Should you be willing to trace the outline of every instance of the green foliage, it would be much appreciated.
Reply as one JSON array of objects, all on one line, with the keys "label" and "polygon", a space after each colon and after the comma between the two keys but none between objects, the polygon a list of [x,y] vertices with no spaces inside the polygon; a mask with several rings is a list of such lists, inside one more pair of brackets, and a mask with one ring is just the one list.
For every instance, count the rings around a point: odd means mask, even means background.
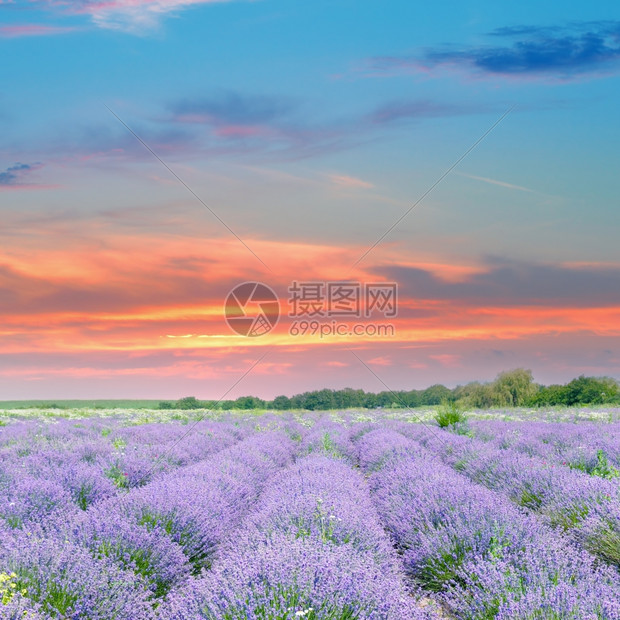
[{"label": "green foliage", "polygon": [[285,429],[291,440],[296,441],[294,442],[300,443],[302,440],[302,436],[299,432],[295,431],[291,431],[287,429]]},{"label": "green foliage", "polygon": [[607,479],[611,479],[620,477],[620,470],[619,470],[609,463],[607,456],[603,450],[599,449],[597,452],[597,460],[595,465],[588,464],[584,461],[580,461],[576,463],[569,463],[569,467],[572,469],[577,469],[591,475]]},{"label": "green foliage", "polygon": [[248,410],[257,409],[261,409],[265,407],[265,401],[256,397],[252,396],[244,396],[236,399],[234,402],[233,408],[237,409]]},{"label": "green foliage", "polygon": [[562,405],[567,406],[600,404],[620,402],[620,387],[614,379],[604,377],[598,378],[581,376],[565,385],[540,386],[534,383],[531,371],[524,369],[516,369],[500,373],[493,382],[484,384],[476,382],[454,388],[451,398],[468,407],[477,408],[535,406],[545,406]]},{"label": "green foliage", "polygon": [[582,375],[576,379],[574,379],[565,386],[566,400],[566,405],[591,404],[601,404],[611,402],[617,402],[619,395],[619,388],[617,382],[609,378],[604,378],[586,377]]},{"label": "green foliage", "polygon": [[129,487],[129,485],[126,473],[121,470],[118,465],[114,465],[103,472],[118,488],[125,489]]},{"label": "green foliage", "polygon": [[12,599],[15,594],[27,595],[27,589],[23,587],[19,588],[16,573],[10,573],[0,572],[0,603],[4,605],[8,604]]},{"label": "green foliage", "polygon": [[151,511],[146,508],[144,508],[140,517],[138,520],[138,524],[146,527],[150,532],[158,528],[163,529],[168,535],[172,535],[174,527],[174,515],[170,514],[161,514]]},{"label": "green foliage", "polygon": [[454,402],[449,402],[445,401],[438,409],[435,415],[435,419],[440,428],[445,428],[454,427],[455,425],[464,423],[466,420],[465,412]]},{"label": "green foliage", "polygon": [[451,391],[443,385],[434,385],[424,390],[396,391],[385,391],[377,394],[367,393],[362,389],[345,388],[341,390],[335,390],[325,389],[306,392],[289,397],[281,396],[276,397],[273,401],[264,404],[268,407],[279,410],[294,409],[319,410],[389,407],[396,408],[430,406],[437,405],[451,396]]},{"label": "green foliage", "polygon": [[157,571],[152,552],[141,549],[107,541],[100,541],[94,553],[96,558],[110,557],[117,561],[123,568],[130,570],[144,577],[146,581],[154,585],[154,596],[157,598],[164,596],[170,589],[172,583],[160,577]]},{"label": "green foliage", "polygon": [[90,499],[93,488],[92,483],[83,482],[74,494],[74,500],[79,507],[85,511],[89,507],[90,503]]},{"label": "green foliage", "polygon": [[471,545],[464,540],[459,538],[453,538],[449,547],[438,550],[436,554],[430,557],[416,570],[415,575],[417,581],[426,589],[432,592],[441,592],[444,588],[446,584],[451,582],[456,583],[462,582],[459,573],[462,565],[465,559],[471,551]]},{"label": "green foliage", "polygon": [[[187,396],[173,402],[171,401],[160,401],[157,405],[157,409],[162,410],[187,410],[208,409],[212,410],[220,408],[225,408],[229,409],[234,408],[234,401],[226,401],[219,403],[216,401],[201,401],[193,396]],[[224,405],[229,405],[225,407]]]},{"label": "green foliage", "polygon": [[420,400],[419,404],[423,406],[430,406],[437,405],[451,398],[451,391],[446,387],[440,384],[435,384],[421,391],[419,395]]},{"label": "green foliage", "polygon": [[52,582],[49,587],[48,595],[42,602],[43,609],[47,611],[57,611],[64,615],[73,607],[78,599],[78,595],[70,592],[62,587],[59,583]]},{"label": "green foliage", "polygon": [[620,477],[620,471],[609,463],[606,455],[603,450],[599,449],[597,452],[597,464],[592,471],[592,475],[597,476],[604,478],[609,479]]},{"label": "green foliage", "polygon": [[568,506],[557,509],[552,509],[551,511],[547,511],[551,524],[555,527],[559,527],[567,531],[572,529],[579,525],[588,515],[590,511],[589,506],[585,503],[574,503]]},{"label": "green foliage", "polygon": [[192,396],[188,396],[180,399],[175,403],[174,408],[177,409],[199,409],[203,407],[203,405],[196,397]]},{"label": "green foliage", "polygon": [[453,392],[453,397],[466,406],[472,408],[511,407],[516,407],[528,405],[539,389],[534,381],[530,370],[520,368],[500,373],[492,383],[482,384],[478,382],[473,382],[464,386],[458,386]]},{"label": "green foliage", "polygon": [[111,400],[103,399],[101,400],[59,400],[54,402],[37,400],[5,401],[0,401],[0,410],[17,409],[51,409],[60,411],[74,409],[152,409],[157,407],[158,400]]},{"label": "green foliage", "polygon": [[538,510],[542,505],[542,498],[537,494],[530,489],[526,488],[523,488],[517,502],[519,505],[532,510]]},{"label": "green foliage", "polygon": [[566,404],[565,386],[557,384],[553,384],[548,386],[541,386],[537,392],[530,400],[529,404],[533,406],[541,406],[564,405]]},{"label": "green foliage", "polygon": [[125,446],[126,448],[126,442],[123,438],[119,437],[117,437],[113,440],[112,444],[116,450],[122,450]]},{"label": "green foliage", "polygon": [[522,406],[528,403],[537,391],[536,385],[534,384],[531,370],[527,370],[522,368],[500,373],[492,384],[494,392],[498,401],[503,405],[511,406],[515,407]]},{"label": "green foliage", "polygon": [[325,432],[322,438],[321,446],[324,452],[334,457],[341,457],[342,455],[340,451],[333,441],[329,433],[330,432]]},{"label": "green foliage", "polygon": [[79,595],[70,593],[67,589],[63,588],[59,581],[51,581],[48,587],[44,592],[41,587],[42,580],[36,570],[26,570],[22,568],[17,571],[17,574],[11,573],[12,581],[15,585],[16,590],[26,595],[33,601],[41,605],[41,611],[49,615],[45,617],[56,618],[64,618],[69,617],[65,614],[75,605]]},{"label": "green foliage", "polygon": [[287,410],[291,409],[291,399],[284,395],[280,395],[275,398],[272,403],[272,407],[277,410]]},{"label": "green foliage", "polygon": [[295,538],[307,538],[313,535],[314,530],[323,543],[340,544],[346,544],[350,542],[350,534],[346,533],[340,537],[336,535],[335,530],[336,521],[337,517],[327,511],[323,505],[323,499],[317,498],[315,512],[309,523],[302,517],[297,517],[292,521],[296,529],[295,534]]},{"label": "green foliage", "polygon": [[488,541],[484,547],[480,546],[484,538],[482,530],[473,531],[473,538],[476,542],[462,538],[455,535],[451,535],[447,545],[437,550],[436,554],[429,557],[415,572],[416,580],[425,588],[433,592],[442,592],[448,583],[466,585],[462,571],[462,566],[466,558],[470,556],[473,550],[477,548],[482,557],[492,562],[501,561],[511,546],[511,540],[507,537],[504,528],[494,525],[494,534]]},{"label": "green foliage", "polygon": [[372,610],[362,608],[354,602],[345,604],[335,602],[327,599],[318,606],[311,607],[309,594],[298,586],[285,586],[279,583],[269,584],[266,580],[256,587],[260,591],[264,591],[265,603],[260,603],[255,599],[248,599],[239,606],[229,605],[223,614],[219,609],[213,610],[206,608],[201,609],[202,616],[208,620],[247,620],[249,610],[252,617],[261,620],[319,620],[358,620],[369,616]]},{"label": "green foliage", "polygon": [[333,395],[334,394],[333,390],[323,389],[318,391],[310,392],[304,394],[304,408],[311,410],[327,410],[334,409],[335,405]]},{"label": "green foliage", "polygon": [[600,525],[591,535],[586,538],[585,547],[592,553],[607,562],[615,566],[620,568],[620,535],[614,523],[607,521],[603,521]]},{"label": "green foliage", "polygon": [[5,517],[5,520],[7,524],[10,528],[15,529],[21,528],[23,524],[21,517],[15,515],[11,515],[7,517]]},{"label": "green foliage", "polygon": [[538,406],[545,406],[560,405],[569,406],[582,405],[611,404],[620,402],[620,387],[614,379],[606,377],[587,377],[582,375],[565,385],[555,384],[541,388],[530,400],[530,404]]},{"label": "green foliage", "polygon": [[405,408],[430,407],[453,401],[465,409],[480,409],[498,407],[594,405],[620,403],[620,386],[614,379],[603,377],[598,378],[581,376],[564,385],[540,386],[534,382],[530,370],[519,368],[499,373],[494,381],[487,383],[473,382],[451,389],[438,383],[422,390],[404,390],[373,393],[348,387],[340,390],[325,389],[309,391],[291,396],[280,395],[269,402],[255,396],[242,396],[235,400],[213,401],[201,401],[192,395],[175,401],[124,401],[118,400],[102,401],[59,401],[55,404],[44,401],[0,401],[0,409],[20,409],[33,408],[46,409],[52,417],[61,413],[52,413],[53,409],[87,408],[92,409],[113,409],[117,408],[173,410],[235,410],[274,409],[278,411],[295,410],[321,410],[375,408]]}]

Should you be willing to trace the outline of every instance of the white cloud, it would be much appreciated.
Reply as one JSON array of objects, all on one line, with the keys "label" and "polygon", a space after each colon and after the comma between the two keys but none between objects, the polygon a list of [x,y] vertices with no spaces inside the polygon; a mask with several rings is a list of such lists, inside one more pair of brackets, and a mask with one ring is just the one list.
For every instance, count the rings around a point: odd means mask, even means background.
[{"label": "white cloud", "polygon": [[159,27],[164,16],[172,14],[190,6],[225,2],[230,0],[79,0],[73,3],[66,0],[36,0],[42,1],[54,7],[60,8],[69,13],[90,15],[94,23],[101,28],[112,29],[137,34],[153,31]]},{"label": "white cloud", "polygon": [[332,174],[328,176],[332,182],[337,185],[342,187],[353,188],[369,189],[375,186],[371,183],[363,180],[352,176],[336,174]]}]

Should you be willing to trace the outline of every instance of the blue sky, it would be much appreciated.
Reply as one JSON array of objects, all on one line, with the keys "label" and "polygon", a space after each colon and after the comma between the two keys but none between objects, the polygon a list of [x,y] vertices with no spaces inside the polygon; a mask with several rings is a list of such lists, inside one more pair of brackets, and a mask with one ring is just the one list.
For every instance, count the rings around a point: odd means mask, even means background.
[{"label": "blue sky", "polygon": [[[446,2],[436,5],[409,3],[173,0],[0,1],[0,123],[0,199],[4,222],[0,263],[8,324],[0,370],[12,397],[58,392],[71,397],[78,377],[87,393],[107,396],[115,389],[143,397],[153,375],[148,363],[143,374],[123,368],[122,355],[141,350],[170,381],[170,393],[194,385],[161,351],[163,300],[130,292],[157,281],[157,268],[191,258],[219,268],[202,272],[207,307],[240,277],[268,280],[281,287],[291,278],[351,277],[351,264],[508,110],[512,111],[359,265],[353,276],[397,278],[411,308],[420,303],[445,308],[423,335],[409,321],[394,342],[358,342],[390,372],[396,387],[489,378],[501,369],[496,354],[482,355],[484,349],[505,351],[510,365],[533,367],[541,380],[564,380],[582,372],[619,376],[620,360],[614,296],[620,271],[618,194],[620,10],[616,3]],[[339,357],[342,346],[305,344],[313,362],[282,362],[267,391],[276,391],[288,372],[292,389],[350,385],[370,388],[353,362],[323,375],[319,367]],[[237,241],[113,115],[138,134],[237,235],[272,258],[270,274],[242,246],[222,257],[222,244]],[[121,308],[137,317],[130,328],[79,305],[85,295],[105,299],[111,282]],[[473,318],[507,305],[515,310],[510,325],[467,328]],[[247,344],[225,342],[214,359],[237,370],[248,357]],[[31,361],[43,353],[58,365],[42,368],[27,360],[18,383],[10,372],[16,353]],[[18,327],[20,311],[60,327],[39,337],[30,325]],[[211,397],[222,380],[209,357],[203,368]],[[110,375],[98,364],[111,339],[118,359]],[[170,304],[200,303],[182,287]],[[186,276],[175,272],[161,282],[162,294]],[[412,360],[409,354],[413,343],[429,350]],[[79,326],[69,309],[80,306]],[[114,382],[131,375],[132,386]],[[462,316],[454,316],[450,307],[464,308]],[[178,315],[178,332],[188,331]],[[549,310],[544,321],[535,307]]]}]

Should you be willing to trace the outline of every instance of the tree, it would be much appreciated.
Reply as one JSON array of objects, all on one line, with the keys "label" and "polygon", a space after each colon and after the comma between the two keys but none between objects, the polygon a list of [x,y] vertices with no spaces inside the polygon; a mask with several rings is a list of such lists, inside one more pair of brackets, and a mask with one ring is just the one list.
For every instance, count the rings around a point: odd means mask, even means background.
[{"label": "tree", "polygon": [[520,368],[500,373],[492,384],[498,405],[503,405],[519,407],[527,404],[536,393],[538,389],[534,383],[531,370]]},{"label": "tree", "polygon": [[482,384],[478,382],[475,382],[467,385],[467,395],[461,399],[462,404],[469,408],[490,408],[497,405],[497,396],[494,392],[491,384]]},{"label": "tree", "polygon": [[292,408],[291,403],[291,399],[283,395],[279,395],[273,400],[272,405],[274,409],[281,410],[288,410]]},{"label": "tree", "polygon": [[307,392],[303,394],[303,408],[311,410],[328,410],[334,408],[333,393],[330,389],[324,389],[319,391]]},{"label": "tree", "polygon": [[253,409],[260,409],[265,407],[265,402],[261,399],[254,396],[243,396],[238,398],[234,401],[233,408],[238,409],[250,410]]},{"label": "tree", "polygon": [[548,386],[541,386],[537,392],[530,400],[529,404],[536,406],[567,405],[567,391],[566,386],[558,384],[553,384]]},{"label": "tree", "polygon": [[445,400],[451,400],[452,392],[446,387],[440,384],[435,384],[426,389],[421,393],[420,404],[423,405],[438,405]]},{"label": "tree", "polygon": [[196,399],[197,398],[193,396],[190,396],[179,399],[176,403],[175,406],[176,409],[198,409],[203,407],[202,403]]},{"label": "tree", "polygon": [[375,406],[380,407],[389,407],[393,401],[394,397],[392,393],[388,391],[382,391],[376,395]]},{"label": "tree", "polygon": [[615,401],[618,396],[618,384],[612,379],[604,377],[603,378],[587,377],[581,376],[569,382],[565,387],[566,393],[566,405],[593,404],[601,404]]},{"label": "tree", "polygon": [[363,390],[357,390],[350,388],[345,388],[342,390],[337,390],[333,392],[333,407],[340,409],[345,409],[363,406],[365,394]]},{"label": "tree", "polygon": [[370,393],[365,393],[363,398],[362,407],[370,409],[374,408],[378,406],[378,398],[376,394]]}]

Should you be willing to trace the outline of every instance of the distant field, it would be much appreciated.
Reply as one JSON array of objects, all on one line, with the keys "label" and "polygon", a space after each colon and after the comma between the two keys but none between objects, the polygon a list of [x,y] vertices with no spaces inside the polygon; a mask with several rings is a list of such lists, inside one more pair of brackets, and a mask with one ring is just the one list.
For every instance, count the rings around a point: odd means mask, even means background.
[{"label": "distant field", "polygon": [[[157,409],[161,399],[145,400],[102,399],[98,400],[26,400],[0,401],[0,425],[12,419],[33,418],[77,419],[97,417],[104,418],[110,417],[123,419],[130,424],[177,421],[186,422],[198,419],[223,419],[231,416],[244,417],[255,417],[270,413],[281,416],[289,414],[300,420],[307,419],[310,414],[321,414],[301,409],[285,411],[277,411],[272,409],[214,410],[206,408],[192,409]],[[465,410],[469,420],[539,421],[554,422],[620,422],[620,407],[616,405],[595,405],[597,406],[567,407],[557,406],[540,408],[514,407]],[[406,408],[380,408],[372,410],[356,408],[326,412],[334,420],[346,419],[356,422],[364,422],[375,420],[378,414],[383,418],[405,422],[434,423],[438,405]]]},{"label": "distant field", "polygon": [[17,409],[49,408],[74,409],[84,408],[85,409],[143,409],[156,408],[163,399],[151,400],[115,400],[14,400],[0,401],[0,410]]}]

